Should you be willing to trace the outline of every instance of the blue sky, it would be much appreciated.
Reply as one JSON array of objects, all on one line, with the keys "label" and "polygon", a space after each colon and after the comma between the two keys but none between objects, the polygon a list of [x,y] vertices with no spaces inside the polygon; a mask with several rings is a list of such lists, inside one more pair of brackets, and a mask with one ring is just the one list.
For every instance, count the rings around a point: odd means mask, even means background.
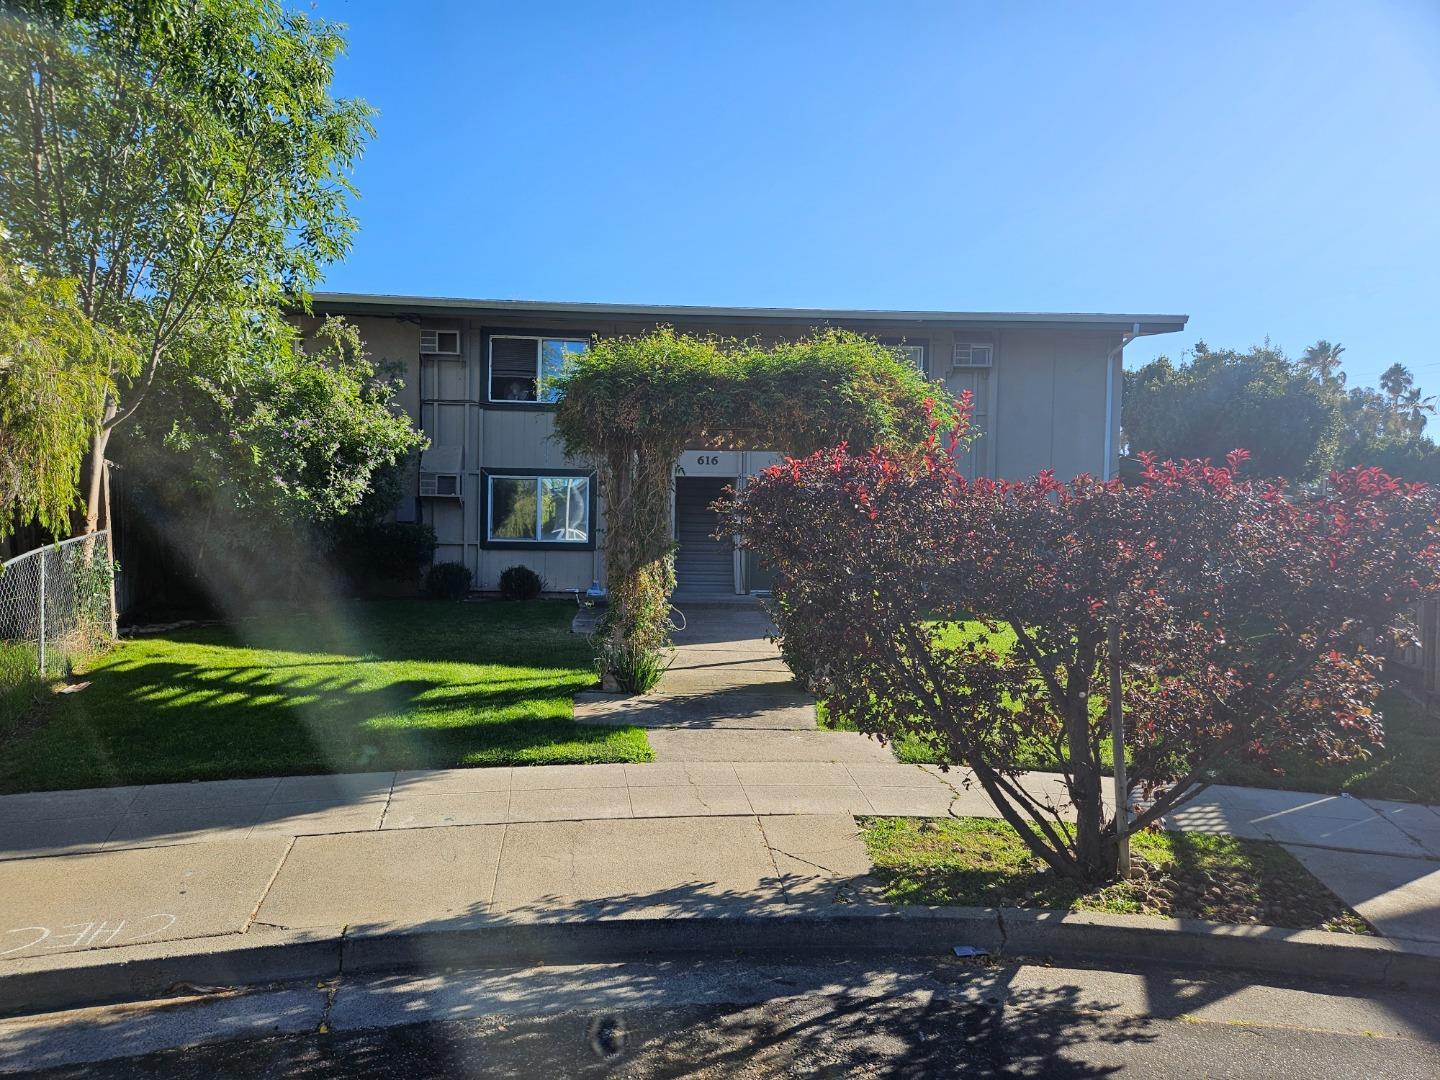
[{"label": "blue sky", "polygon": [[337,91],[364,97],[379,109],[378,135],[358,170],[360,232],[349,260],[329,271],[327,289],[504,298],[835,307],[1172,312],[1191,314],[1190,332],[1131,346],[1130,365],[1195,343],[1240,347],[1268,336],[1294,355],[1318,337],[1345,343],[1351,384],[1366,383],[1396,359],[1440,392],[1440,4],[1432,0],[1366,0],[1362,3],[651,3],[458,3],[316,0],[305,7],[351,27]]}]

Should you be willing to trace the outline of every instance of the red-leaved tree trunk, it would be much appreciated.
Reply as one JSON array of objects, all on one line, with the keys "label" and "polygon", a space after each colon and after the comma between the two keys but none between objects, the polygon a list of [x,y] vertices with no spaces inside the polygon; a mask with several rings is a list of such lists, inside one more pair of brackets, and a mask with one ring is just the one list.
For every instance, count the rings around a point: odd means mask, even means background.
[{"label": "red-leaved tree trunk", "polygon": [[[1225,462],[1147,463],[1143,480],[1133,487],[1082,476],[1063,484],[1047,472],[1027,482],[966,481],[938,436],[919,453],[849,452],[844,446],[773,466],[728,502],[730,526],[776,573],[777,618],[785,657],[838,718],[887,739],[907,735],[928,742],[939,761],[966,768],[1036,853],[1061,874],[1092,883],[1114,877],[1117,852],[1115,813],[1102,801],[1102,747],[1108,739],[1107,629],[1119,620],[1131,804],[1142,807],[1131,828],[1144,828],[1203,788],[1220,762],[1238,757],[1267,761],[1281,750],[1330,761],[1358,755],[1378,743],[1376,638],[1440,581],[1440,503],[1435,492],[1362,467],[1333,475],[1325,495],[1292,494],[1281,483],[1240,478],[1241,451]],[[1038,755],[1059,763],[1065,798],[1054,798],[1022,775],[1021,762]]]}]

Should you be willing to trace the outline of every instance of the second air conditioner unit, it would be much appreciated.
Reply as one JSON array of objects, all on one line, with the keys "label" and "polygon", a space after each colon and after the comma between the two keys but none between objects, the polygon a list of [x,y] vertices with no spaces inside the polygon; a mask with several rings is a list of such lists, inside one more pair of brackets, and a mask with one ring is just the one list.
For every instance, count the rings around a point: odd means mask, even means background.
[{"label": "second air conditioner unit", "polygon": [[460,332],[456,330],[421,329],[420,353],[427,355],[460,355]]},{"label": "second air conditioner unit", "polygon": [[419,478],[419,493],[421,497],[442,498],[459,498],[461,494],[461,475],[457,473],[444,473],[422,472]]},{"label": "second air conditioner unit", "polygon": [[989,368],[993,366],[993,346],[986,344],[957,343],[954,347],[953,360],[953,368]]}]

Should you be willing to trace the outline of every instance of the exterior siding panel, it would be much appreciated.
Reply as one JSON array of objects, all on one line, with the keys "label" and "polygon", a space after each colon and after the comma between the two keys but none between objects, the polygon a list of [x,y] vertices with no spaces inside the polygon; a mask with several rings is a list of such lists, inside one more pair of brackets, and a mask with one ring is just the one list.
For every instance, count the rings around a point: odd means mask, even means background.
[{"label": "exterior siding panel", "polygon": [[[459,561],[471,568],[477,589],[494,590],[503,569],[520,562],[540,572],[552,591],[582,590],[603,574],[604,506],[599,499],[591,526],[596,550],[486,548],[481,469],[540,471],[583,468],[585,464],[568,460],[554,434],[553,410],[542,405],[489,404],[484,344],[489,334],[542,329],[581,336],[645,333],[658,323],[653,317],[586,314],[559,307],[553,311],[452,317],[438,311],[390,316],[367,314],[351,316],[375,359],[401,366],[405,383],[396,400],[438,447],[458,451],[462,473],[461,499],[419,498],[420,518],[436,528],[438,561]],[[1118,360],[1110,360],[1128,325],[1060,327],[1006,322],[1001,317],[964,324],[941,319],[917,324],[849,318],[817,319],[810,323],[760,316],[742,321],[700,316],[666,319],[683,331],[773,341],[796,337],[827,321],[887,340],[925,343],[930,376],[951,393],[974,389],[983,430],[966,463],[966,472],[1018,479],[1051,467],[1062,480],[1080,472],[1106,474],[1107,387],[1111,465],[1117,456],[1121,384]],[[457,329],[462,333],[460,357],[420,357],[420,329]],[[990,343],[995,365],[987,370],[953,369],[955,343]],[[752,452],[740,458],[751,473],[777,458]],[[406,481],[409,492],[418,492],[418,463],[413,463]],[[312,332],[317,319],[296,317],[303,332]]]}]

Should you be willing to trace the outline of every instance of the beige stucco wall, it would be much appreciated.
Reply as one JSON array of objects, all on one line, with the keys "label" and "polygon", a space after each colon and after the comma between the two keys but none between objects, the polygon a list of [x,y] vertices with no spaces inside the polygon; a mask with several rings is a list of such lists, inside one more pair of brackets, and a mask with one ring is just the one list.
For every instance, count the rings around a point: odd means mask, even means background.
[{"label": "beige stucco wall", "polygon": [[[481,469],[576,468],[553,437],[553,413],[542,407],[487,408],[482,333],[487,330],[567,331],[580,335],[644,332],[653,322],[566,318],[406,319],[358,315],[352,318],[375,358],[401,363],[406,375],[398,401],[438,447],[458,447],[462,474],[462,499],[418,499],[420,518],[434,526],[440,542],[436,560],[462,562],[471,568],[477,588],[495,589],[501,570],[515,563],[530,565],[556,590],[583,589],[603,572],[595,551],[494,549],[483,547]],[[1111,358],[1119,334],[1084,329],[1062,330],[1007,326],[930,325],[912,328],[846,322],[848,327],[890,339],[926,342],[932,378],[954,394],[967,387],[977,390],[983,431],[967,456],[966,468],[977,474],[1019,479],[1050,467],[1063,479],[1080,472],[1106,474],[1107,388],[1109,392],[1110,466],[1116,461],[1121,383],[1117,359]],[[460,329],[462,356],[420,359],[420,328]],[[695,322],[682,330],[776,339],[804,334],[804,326],[757,327]],[[991,343],[995,367],[985,372],[950,370],[955,342]],[[603,503],[594,527],[603,544]],[[418,491],[418,479],[411,476],[410,491]]]}]

